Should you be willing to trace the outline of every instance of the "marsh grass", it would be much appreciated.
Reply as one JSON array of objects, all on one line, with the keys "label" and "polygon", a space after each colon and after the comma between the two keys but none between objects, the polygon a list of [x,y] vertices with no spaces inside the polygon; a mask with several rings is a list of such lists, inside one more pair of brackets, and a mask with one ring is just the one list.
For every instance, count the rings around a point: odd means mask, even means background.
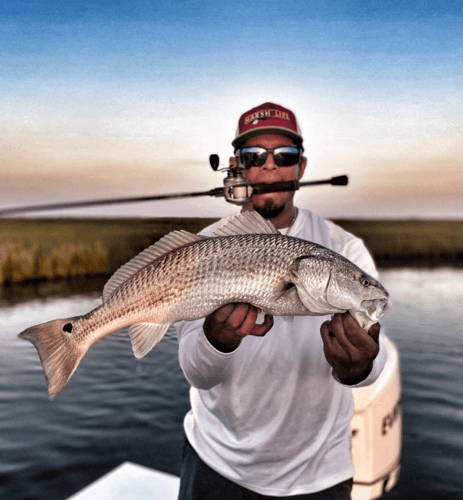
[{"label": "marsh grass", "polygon": [[207,219],[197,220],[174,219],[153,221],[141,219],[102,220],[82,219],[5,219],[0,221],[0,284],[9,284],[40,280],[53,280],[83,276],[108,276],[142,250],[170,231],[176,229],[185,229],[197,232],[212,221]]},{"label": "marsh grass", "polygon": [[[80,277],[107,277],[142,250],[170,231],[182,229],[196,233],[216,219],[179,218],[163,219],[0,219],[0,285],[59,280]],[[379,266],[458,265],[463,264],[463,221],[436,221],[336,220],[342,227],[363,239],[375,258]]]},{"label": "marsh grass", "polygon": [[348,231],[362,238],[374,257],[378,265],[382,267],[397,267],[404,266],[415,267],[419,266],[432,267],[447,265],[454,266],[463,266],[463,221],[435,220],[335,220],[335,222]]}]

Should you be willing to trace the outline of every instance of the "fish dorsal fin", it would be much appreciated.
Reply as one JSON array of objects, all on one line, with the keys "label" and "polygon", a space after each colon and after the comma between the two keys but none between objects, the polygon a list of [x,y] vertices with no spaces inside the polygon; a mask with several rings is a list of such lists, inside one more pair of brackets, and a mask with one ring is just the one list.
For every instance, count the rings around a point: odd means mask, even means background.
[{"label": "fish dorsal fin", "polygon": [[226,236],[231,236],[241,234],[280,234],[273,224],[265,219],[258,213],[255,211],[248,211],[237,214],[231,217],[222,224],[224,225],[219,225],[214,234],[215,237]]},{"label": "fish dorsal fin", "polygon": [[106,302],[120,286],[142,269],[158,258],[174,250],[194,242],[207,238],[207,237],[190,233],[186,231],[181,230],[171,232],[143,251],[116,271],[105,285],[103,292],[103,302]]},{"label": "fish dorsal fin", "polygon": [[171,325],[167,324],[137,323],[129,327],[129,333],[132,345],[132,349],[135,356],[139,359],[145,356],[154,346],[160,342]]}]

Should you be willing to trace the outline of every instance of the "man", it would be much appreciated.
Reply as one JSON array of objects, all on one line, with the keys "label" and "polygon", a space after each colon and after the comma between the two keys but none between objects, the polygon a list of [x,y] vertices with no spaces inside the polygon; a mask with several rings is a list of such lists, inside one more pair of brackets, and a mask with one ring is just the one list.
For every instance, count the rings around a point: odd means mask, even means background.
[{"label": "man", "polygon": [[[373,325],[367,334],[348,313],[325,317],[265,317],[260,325],[256,308],[248,304],[227,304],[202,321],[177,323],[180,364],[191,386],[190,395],[192,408],[185,418],[186,442],[179,500],[214,500],[266,499],[288,497],[295,499],[349,499],[354,471],[352,463],[350,422],[353,414],[352,386],[369,385],[377,379],[385,363],[387,351],[380,345],[379,324]],[[239,121],[231,163],[240,162],[246,169],[243,174],[252,183],[269,183],[302,178],[308,160],[302,156],[302,138],[294,113],[273,103],[266,103],[243,114]],[[298,210],[293,203],[294,191],[256,195],[243,210],[256,210],[285,234],[318,243],[342,254],[370,274],[377,275],[372,259],[361,241],[330,222],[306,210]],[[220,222],[205,229],[201,234],[212,235]]]}]

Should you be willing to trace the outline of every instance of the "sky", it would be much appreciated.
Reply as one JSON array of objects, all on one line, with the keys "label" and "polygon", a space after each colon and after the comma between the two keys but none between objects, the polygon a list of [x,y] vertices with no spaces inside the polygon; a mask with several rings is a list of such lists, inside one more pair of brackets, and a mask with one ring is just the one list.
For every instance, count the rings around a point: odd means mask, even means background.
[{"label": "sky", "polygon": [[[294,0],[180,1],[164,0],[100,1],[16,0],[0,6],[0,209],[15,206],[103,198],[203,191],[223,185],[223,173],[211,171],[208,161],[210,153],[220,154],[222,168],[227,166],[238,119],[243,112],[270,100],[295,111],[302,130],[308,165],[303,180],[323,179],[342,174],[349,175],[348,187],[305,187],[296,194],[296,204],[328,217],[393,218],[442,218],[463,219],[463,3],[459,0],[351,0]],[[239,210],[220,198],[201,197],[188,200],[45,212],[39,216],[166,217],[196,216],[219,217]]]}]

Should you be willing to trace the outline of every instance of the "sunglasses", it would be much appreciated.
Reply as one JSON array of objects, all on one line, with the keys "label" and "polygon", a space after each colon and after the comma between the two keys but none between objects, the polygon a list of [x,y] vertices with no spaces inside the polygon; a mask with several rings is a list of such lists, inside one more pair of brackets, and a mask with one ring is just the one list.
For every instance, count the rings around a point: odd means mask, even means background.
[{"label": "sunglasses", "polygon": [[252,147],[248,147],[238,150],[238,158],[246,170],[254,166],[262,166],[265,164],[268,154],[272,153],[276,166],[285,167],[293,166],[299,163],[302,155],[302,151],[299,147],[283,146],[272,149],[268,149],[257,146]]}]

